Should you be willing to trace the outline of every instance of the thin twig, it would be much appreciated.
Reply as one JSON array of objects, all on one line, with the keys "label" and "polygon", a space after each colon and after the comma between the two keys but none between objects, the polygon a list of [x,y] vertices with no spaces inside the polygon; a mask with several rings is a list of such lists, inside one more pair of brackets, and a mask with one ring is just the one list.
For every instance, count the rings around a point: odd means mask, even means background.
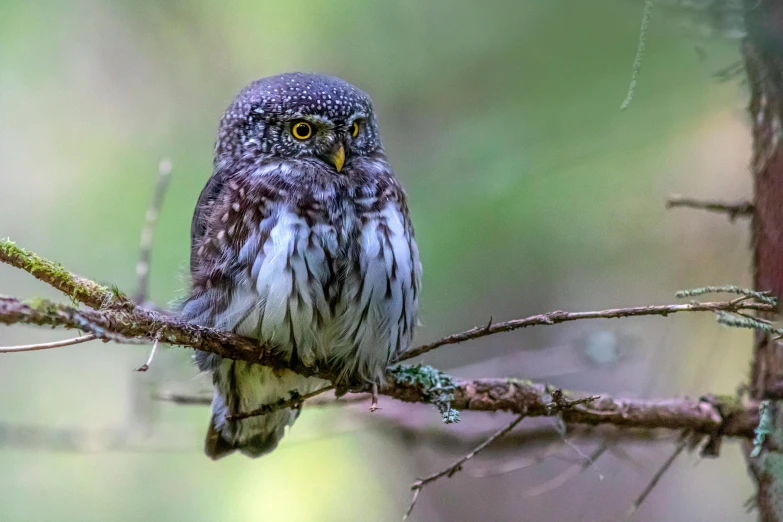
[{"label": "thin twig", "polygon": [[750,299],[755,299],[760,302],[772,305],[777,305],[777,299],[768,291],[758,291],[746,288],[739,287],[735,285],[722,285],[720,286],[713,285],[709,286],[684,290],[676,292],[675,297],[680,298],[693,297],[717,293],[726,293],[737,294],[740,296],[730,302],[734,304]]},{"label": "thin twig", "polygon": [[571,466],[561,473],[544,483],[529,490],[526,495],[533,497],[542,495],[556,489],[589,468],[604,453],[608,450],[609,446],[607,442],[603,442],[594,452],[587,456],[580,455],[580,462]]},{"label": "thin twig", "polygon": [[[211,391],[197,392],[183,392],[172,390],[164,390],[153,394],[155,400],[182,405],[188,405],[207,406],[211,405],[213,397]],[[358,403],[367,401],[364,393],[352,393],[338,398],[333,394],[327,394],[308,400],[308,406],[340,406]]]},{"label": "thin twig", "polygon": [[141,234],[139,256],[136,268],[137,281],[134,302],[141,305],[147,300],[148,295],[150,260],[154,228],[161,210],[169,182],[172,165],[171,160],[165,159],[159,163],[157,180],[152,201],[145,214],[145,222]]},{"label": "thin twig", "polygon": [[[555,430],[560,436],[563,443],[574,451],[578,456],[582,458],[584,463],[588,465],[594,464],[595,460],[604,452],[600,451],[597,456],[586,455],[579,447],[568,438],[568,428],[560,415],[558,415],[554,424]],[[602,443],[602,446],[606,446],[604,450],[609,448],[609,442],[605,439]],[[603,474],[598,470],[596,465],[596,470],[598,473],[600,479],[603,480]]]},{"label": "thin twig", "polygon": [[95,334],[87,334],[82,336],[66,340],[44,343],[4,347],[0,347],[0,353],[10,353],[34,351],[57,348],[79,344],[96,339]]},{"label": "thin twig", "polygon": [[710,311],[714,312],[721,311],[734,312],[742,310],[775,311],[775,307],[765,303],[724,301],[726,302],[697,302],[685,304],[644,306],[583,312],[577,312],[555,311],[530,317],[492,324],[489,328],[485,326],[478,326],[464,332],[448,336],[439,340],[410,350],[401,355],[398,361],[404,361],[424,354],[445,345],[455,344],[503,332],[508,332],[518,329],[533,326],[558,324],[563,322],[588,319],[611,319],[655,315],[662,316],[682,312]]},{"label": "thin twig", "polygon": [[577,462],[581,463],[584,460],[566,456],[562,454],[563,448],[559,441],[553,443],[545,450],[528,457],[522,457],[518,459],[501,461],[499,465],[482,469],[474,470],[469,474],[474,477],[482,478],[498,476],[515,472],[544,462],[550,458],[556,458],[576,464]]},{"label": "thin twig", "polygon": [[335,385],[329,385],[301,396],[297,395],[288,400],[278,402],[264,405],[254,410],[247,412],[240,412],[227,416],[227,420],[234,421],[256,416],[265,415],[283,409],[297,407],[307,400],[323,393],[334,389]]},{"label": "thin twig", "polygon": [[684,435],[683,436],[674,451],[653,476],[647,486],[640,495],[633,503],[626,513],[626,517],[630,517],[643,503],[665,473],[670,467],[676,459],[688,445],[688,437]]},{"label": "thin twig", "polygon": [[738,217],[748,217],[754,214],[755,208],[752,202],[748,201],[741,201],[732,203],[714,200],[699,200],[694,198],[690,198],[677,194],[673,194],[667,199],[666,208],[688,208],[704,210],[712,212],[727,214],[730,220],[733,221]]},{"label": "thin twig", "polygon": [[470,452],[456,461],[450,466],[425,478],[416,480],[411,487],[413,494],[409,507],[402,520],[406,520],[412,511],[419,495],[424,486],[444,476],[450,477],[461,470],[464,463],[475,456],[510,431],[526,417],[525,413],[519,415],[512,421]]},{"label": "thin twig", "polygon": [[153,398],[158,401],[169,402],[179,405],[209,406],[212,401],[212,393],[195,393],[172,391],[166,390],[153,394]]},{"label": "thin twig", "polygon": [[147,360],[143,365],[134,371],[140,372],[144,372],[148,371],[156,352],[159,342],[159,338],[156,337]]},{"label": "thin twig", "polygon": [[636,54],[633,62],[631,79],[626,96],[620,107],[621,112],[626,110],[630,105],[634,96],[646,48],[646,44],[649,22],[651,16],[654,0],[645,0],[645,4],[642,19],[637,46]]}]

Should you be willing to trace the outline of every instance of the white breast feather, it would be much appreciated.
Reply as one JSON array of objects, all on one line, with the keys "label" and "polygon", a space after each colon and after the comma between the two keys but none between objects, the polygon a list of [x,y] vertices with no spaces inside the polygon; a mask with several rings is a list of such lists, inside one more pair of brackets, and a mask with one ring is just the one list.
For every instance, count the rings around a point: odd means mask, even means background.
[{"label": "white breast feather", "polygon": [[[417,311],[417,304],[412,291],[411,263],[418,265],[418,254],[411,251],[412,240],[406,232],[403,217],[396,203],[389,203],[375,216],[366,222],[361,231],[360,274],[350,274],[346,279],[340,317],[338,321],[339,339],[331,355],[343,365],[343,373],[357,373],[361,378],[380,379],[392,355],[399,348],[404,351],[410,342],[412,321]],[[404,320],[408,326],[407,333],[402,333]],[[405,318],[401,317],[405,303]],[[388,234],[381,228],[386,227]]]}]

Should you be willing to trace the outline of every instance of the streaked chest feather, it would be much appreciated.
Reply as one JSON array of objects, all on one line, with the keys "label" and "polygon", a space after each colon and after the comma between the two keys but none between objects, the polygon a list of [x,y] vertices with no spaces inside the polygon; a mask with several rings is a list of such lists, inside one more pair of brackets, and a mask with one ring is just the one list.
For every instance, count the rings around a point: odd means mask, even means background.
[{"label": "streaked chest feather", "polygon": [[419,281],[418,254],[411,230],[397,200],[364,205],[362,201],[345,201],[335,205],[315,219],[303,215],[302,209],[285,203],[276,204],[256,227],[250,229],[236,254],[224,250],[225,261],[234,263],[231,297],[227,305],[215,318],[216,326],[270,342],[303,361],[328,360],[337,365],[346,375],[355,374],[369,378],[378,378],[394,353],[407,349],[416,319]]}]

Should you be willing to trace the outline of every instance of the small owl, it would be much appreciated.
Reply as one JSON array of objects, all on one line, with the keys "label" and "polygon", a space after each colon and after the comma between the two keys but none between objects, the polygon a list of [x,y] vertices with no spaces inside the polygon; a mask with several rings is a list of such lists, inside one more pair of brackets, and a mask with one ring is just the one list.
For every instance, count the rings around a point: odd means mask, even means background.
[{"label": "small owl", "polygon": [[[409,347],[417,319],[421,272],[418,252],[404,194],[385,155],[372,102],[364,92],[338,78],[318,74],[294,73],[259,79],[243,90],[229,107],[221,120],[214,158],[214,171],[201,194],[191,223],[191,288],[181,313],[188,322],[235,332],[274,346],[290,359],[307,364],[328,364],[345,381],[380,382],[390,361]],[[253,458],[272,451],[300,413],[297,407],[237,421],[227,421],[227,416],[290,398],[292,390],[302,395],[326,385],[325,381],[197,351],[196,360],[200,370],[211,373],[214,389],[211,420],[204,450],[214,460],[237,450]]]}]

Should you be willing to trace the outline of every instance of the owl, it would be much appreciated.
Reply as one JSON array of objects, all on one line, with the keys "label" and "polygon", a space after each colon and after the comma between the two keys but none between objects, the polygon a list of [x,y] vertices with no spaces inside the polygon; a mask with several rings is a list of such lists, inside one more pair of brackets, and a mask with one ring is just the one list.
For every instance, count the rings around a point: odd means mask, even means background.
[{"label": "owl", "polygon": [[[190,290],[182,309],[182,319],[197,324],[229,331],[267,343],[291,361],[329,366],[342,382],[380,382],[390,361],[409,347],[417,320],[422,268],[404,193],[385,155],[372,102],[366,93],[339,78],[310,73],[291,73],[257,80],[242,90],[221,119],[214,157],[213,172],[198,200],[191,226]],[[197,351],[196,361],[200,370],[211,373],[213,385],[212,415],[205,442],[205,453],[214,460],[236,451],[254,458],[272,451],[300,413],[300,408],[281,409],[265,415],[233,421],[226,417],[290,398],[292,393],[306,394],[328,384],[322,380]]]}]

